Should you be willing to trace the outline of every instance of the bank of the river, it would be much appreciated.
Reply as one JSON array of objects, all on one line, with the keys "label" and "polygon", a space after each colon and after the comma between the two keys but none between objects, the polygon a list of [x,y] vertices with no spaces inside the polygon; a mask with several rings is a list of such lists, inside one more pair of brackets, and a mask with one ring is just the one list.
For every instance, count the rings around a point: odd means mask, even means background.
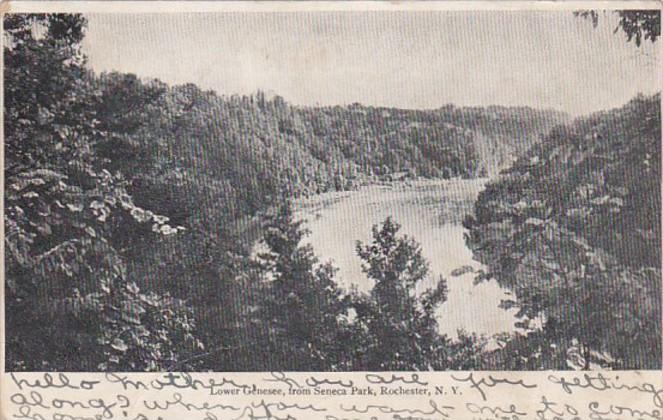
[{"label": "bank of the river", "polygon": [[487,179],[470,180],[422,180],[395,182],[385,185],[375,185],[365,186],[356,191],[327,193],[294,202],[297,217],[307,220],[305,225],[311,232],[307,240],[313,247],[317,255],[324,261],[331,260],[338,269],[339,284],[346,288],[355,287],[362,291],[368,291],[373,286],[361,270],[361,262],[355,251],[356,241],[370,242],[371,238],[371,227],[382,222],[386,217],[391,216],[402,226],[401,233],[413,237],[421,244],[423,253],[430,263],[431,274],[429,283],[422,286],[431,288],[441,275],[447,279],[449,290],[449,299],[438,311],[441,332],[455,336],[457,329],[488,335],[513,330],[513,314],[498,307],[500,300],[507,296],[495,283],[473,284],[473,272],[463,272],[459,268],[468,266],[476,270],[482,267],[473,259],[471,251],[465,246],[464,235],[465,231],[461,223],[466,214],[471,212],[478,193],[483,189]]}]

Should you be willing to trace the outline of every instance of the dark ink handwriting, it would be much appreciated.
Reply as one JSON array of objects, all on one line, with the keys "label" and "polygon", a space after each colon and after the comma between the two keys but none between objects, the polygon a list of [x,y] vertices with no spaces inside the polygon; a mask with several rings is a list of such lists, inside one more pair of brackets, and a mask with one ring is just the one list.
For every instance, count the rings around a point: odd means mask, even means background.
[{"label": "dark ink handwriting", "polygon": [[335,381],[324,378],[320,379],[312,376],[305,380],[305,382],[308,386],[312,387],[316,387],[320,385],[332,385],[332,386],[336,385],[347,388],[351,388],[354,386],[354,382],[351,380],[346,381],[340,380]]},{"label": "dark ink handwriting", "polygon": [[378,384],[391,384],[395,382],[401,382],[407,384],[416,384],[425,386],[429,383],[420,381],[417,373],[411,374],[409,379],[404,376],[397,376],[393,374],[389,377],[384,377],[378,374],[366,374],[366,379],[369,383]]},{"label": "dark ink handwriting", "polygon": [[288,385],[289,389],[295,388],[302,388],[300,384],[296,381],[294,379],[290,378],[282,372],[270,372],[271,378],[262,379],[266,382],[277,382],[284,383]]},{"label": "dark ink handwriting", "polygon": [[481,406],[474,403],[466,403],[466,407],[470,413],[477,414],[485,414],[486,412],[494,416],[499,418],[504,415],[509,415],[524,416],[528,413],[518,411],[514,404],[509,405],[507,409],[496,406]]},{"label": "dark ink handwriting", "polygon": [[461,382],[469,382],[472,388],[476,389],[480,394],[485,402],[486,398],[485,390],[481,386],[492,388],[498,385],[507,385],[518,386],[529,389],[536,388],[537,384],[527,384],[520,380],[514,381],[504,378],[496,378],[491,375],[486,378],[482,378],[477,381],[474,377],[474,373],[469,373],[467,377],[463,378],[458,378],[454,375],[451,375],[452,379]]},{"label": "dark ink handwriting", "polygon": [[640,385],[630,385],[619,383],[619,376],[615,376],[614,380],[610,377],[605,376],[601,373],[593,375],[587,373],[580,377],[575,377],[568,379],[563,376],[557,376],[554,374],[547,376],[549,381],[560,386],[568,394],[572,394],[574,388],[587,389],[593,389],[597,391],[616,390],[623,390],[634,391],[649,394],[651,395],[655,406],[659,408],[663,408],[663,389],[657,389],[652,383],[644,383]]},{"label": "dark ink handwriting", "polygon": [[192,390],[205,389],[209,390],[213,393],[214,389],[224,386],[230,386],[241,389],[251,389],[251,386],[237,383],[224,377],[218,383],[214,378],[210,378],[205,382],[201,380],[193,378],[191,374],[187,373],[178,373],[170,372],[163,375],[160,379],[156,379],[151,382],[151,387],[157,390],[161,390],[168,387],[173,387],[179,389],[194,389]]},{"label": "dark ink handwriting", "polygon": [[444,417],[449,417],[448,411],[456,409],[455,407],[449,406],[439,406],[433,400],[429,400],[429,405],[430,411],[427,411],[419,409],[395,409],[391,407],[383,405],[366,405],[363,409],[353,405],[348,408],[344,407],[341,403],[340,409],[347,412],[352,412],[364,414],[371,410],[376,410],[385,414],[403,414],[432,416],[433,415],[440,415]]},{"label": "dark ink handwriting", "polygon": [[143,400],[143,405],[149,410],[167,410],[175,406],[179,406],[184,408],[188,411],[201,411],[217,409],[224,410],[239,411],[241,408],[230,405],[216,403],[218,404],[211,404],[205,401],[201,404],[190,403],[185,401],[180,393],[174,393],[172,399],[163,401],[151,400],[152,401]]},{"label": "dark ink handwriting", "polygon": [[[661,411],[657,409],[649,411],[611,404],[606,409],[599,411],[600,403],[595,401],[589,403],[588,407],[590,411],[590,415],[594,418],[616,418],[613,416],[621,416],[619,418],[625,418],[622,416],[627,416],[630,418],[635,418],[642,419],[646,418],[657,419],[661,419]],[[607,416],[609,417],[602,417]]]},{"label": "dark ink handwriting", "polygon": [[12,371],[10,375],[15,385],[22,391],[24,386],[28,388],[36,388],[45,389],[50,388],[63,389],[61,388],[76,390],[92,390],[94,386],[100,383],[100,381],[80,380],[78,384],[72,383],[68,376],[63,373],[59,373],[55,376],[49,373],[44,373],[42,382],[40,379],[31,382],[26,379],[17,379]]}]

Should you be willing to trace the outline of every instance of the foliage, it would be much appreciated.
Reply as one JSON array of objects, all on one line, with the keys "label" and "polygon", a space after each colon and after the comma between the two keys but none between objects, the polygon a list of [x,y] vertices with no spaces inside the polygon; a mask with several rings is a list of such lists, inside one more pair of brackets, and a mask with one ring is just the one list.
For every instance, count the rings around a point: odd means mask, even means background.
[{"label": "foliage", "polygon": [[268,250],[259,254],[258,261],[263,273],[264,290],[261,305],[256,314],[258,322],[267,327],[269,356],[272,360],[273,365],[285,370],[296,370],[319,371],[339,370],[344,356],[342,348],[344,341],[340,339],[347,316],[348,300],[338,288],[335,276],[336,269],[329,264],[319,264],[310,245],[301,245],[306,231],[301,228],[301,221],[294,222],[290,204],[281,204],[273,213],[267,215],[264,227],[264,245]]},{"label": "foliage", "polygon": [[[627,36],[627,42],[635,41],[636,46],[640,46],[643,40],[648,40],[654,43],[660,35],[661,25],[660,21],[661,17],[661,11],[657,9],[655,10],[633,10],[617,10],[613,12],[619,17],[619,21],[614,30],[615,33],[621,30]],[[595,28],[599,22],[599,13],[595,10],[581,10],[573,13],[577,16],[590,20]]]},{"label": "foliage", "polygon": [[[505,307],[516,307],[523,320],[521,326],[536,331],[540,325],[548,335],[546,346],[568,347],[575,339],[586,356],[585,367],[589,367],[592,360],[591,353],[607,353],[614,361],[612,366],[622,368],[660,368],[661,347],[660,156],[660,95],[636,98],[623,108],[590,116],[565,127],[554,128],[545,141],[534,147],[481,193],[476,203],[474,215],[465,221],[469,231],[467,242],[478,259],[489,268],[479,280],[493,278],[502,286],[513,291],[516,299],[505,303]],[[568,365],[564,362],[554,367],[562,369]],[[635,337],[642,345],[632,346]]]},{"label": "foliage", "polygon": [[373,243],[366,245],[357,243],[357,253],[364,263],[363,268],[368,277],[375,282],[369,296],[356,296],[354,305],[357,315],[357,329],[362,341],[355,362],[354,370],[378,371],[383,370],[418,370],[439,369],[447,364],[444,352],[447,339],[438,333],[435,312],[436,307],[447,299],[446,280],[439,278],[435,287],[418,294],[417,287],[428,278],[429,271],[428,264],[422,256],[420,247],[412,238],[396,236],[400,226],[388,217],[380,228],[373,226]]},{"label": "foliage", "polygon": [[[79,47],[86,21],[79,15],[5,15],[6,41],[4,50],[6,98],[5,107],[5,222],[6,325],[10,332],[7,347],[8,365],[15,369],[44,370],[94,370],[104,361],[94,357],[107,354],[114,368],[157,369],[177,358],[184,335],[194,347],[197,341],[188,335],[193,325],[175,303],[160,296],[140,294],[136,288],[128,290],[124,261],[113,246],[113,226],[143,226],[161,234],[170,234],[180,230],[167,224],[167,218],[137,206],[126,190],[126,183],[120,173],[111,173],[94,151],[108,136],[94,111],[100,97],[91,84]],[[102,335],[117,333],[109,343]],[[79,351],[88,357],[71,358]],[[125,335],[132,340],[118,345]],[[159,326],[168,326],[164,333]]]},{"label": "foliage", "polygon": [[[39,15],[7,14],[5,18],[5,228],[7,364],[11,370],[388,370],[569,367],[569,354],[580,351],[581,364],[603,363],[622,368],[660,367],[660,98],[637,98],[622,109],[594,115],[568,126],[552,128],[568,119],[561,113],[524,108],[446,106],[426,111],[364,106],[296,107],[277,95],[221,96],[192,85],[173,86],[123,73],[92,74],[79,48],[87,25],[81,15],[59,14]],[[454,341],[438,334],[435,310],[446,298],[446,282],[439,278],[432,290],[421,290],[431,279],[419,245],[411,238],[398,236],[399,225],[391,219],[373,230],[373,243],[356,246],[367,276],[375,282],[370,293],[345,295],[337,286],[336,269],[316,259],[289,205],[276,205],[281,199],[355,188],[361,184],[417,177],[443,178],[489,176],[521,154],[526,154],[480,195],[467,242],[501,285],[514,291],[515,301],[525,331],[500,342],[502,348],[489,352],[486,339],[463,333]],[[620,25],[634,41],[657,40],[661,17],[624,11]],[[643,346],[628,346],[633,339],[642,340]],[[551,129],[541,144],[538,137]]]},{"label": "foliage", "polygon": [[[104,148],[104,157],[131,170],[140,162],[137,172],[126,170],[122,172],[135,174],[134,189],[143,189],[163,198],[160,202],[178,204],[176,213],[184,216],[191,205],[169,185],[177,181],[197,193],[200,185],[209,185],[206,198],[220,196],[226,212],[234,217],[255,213],[276,197],[285,194],[295,197],[329,191],[352,189],[364,182],[390,179],[397,173],[428,177],[474,177],[486,173],[485,155],[495,153],[502,143],[509,151],[519,151],[537,140],[539,135],[566,118],[562,114],[525,108],[457,108],[450,106],[431,111],[414,111],[360,106],[305,108],[291,106],[278,96],[268,98],[261,92],[248,96],[219,96],[212,92],[204,92],[193,85],[169,87],[156,81],[141,83],[130,75],[107,74],[99,76],[99,84],[105,103],[111,101],[112,109],[125,110],[129,121],[123,127],[137,126],[136,120],[145,122],[138,130],[115,140]],[[128,153],[140,159],[121,159],[111,153]],[[489,151],[478,151],[478,144],[490,143]]]},{"label": "foliage", "polygon": [[[127,190],[139,206],[159,209],[170,218],[169,223],[186,227],[186,231],[163,238],[129,224],[115,224],[112,243],[128,263],[127,278],[144,288],[170,292],[174,297],[187,299],[194,309],[206,347],[218,352],[204,359],[215,370],[252,369],[251,360],[238,357],[244,344],[255,348],[246,320],[254,315],[245,304],[260,305],[261,273],[250,263],[253,244],[262,238],[260,215],[282,197],[295,197],[328,191],[352,189],[361,184],[386,181],[397,176],[464,177],[480,176],[508,162],[508,155],[535,141],[539,134],[565,117],[559,113],[522,108],[459,108],[448,106],[432,111],[414,111],[360,106],[307,108],[291,106],[278,96],[267,97],[262,91],[250,96],[222,96],[188,85],[170,87],[156,80],[142,81],[132,75],[110,73],[96,76],[92,81],[100,96],[95,112],[110,136],[97,144],[96,152],[111,171],[119,171],[128,177]],[[249,300],[246,289],[252,290]],[[491,164],[484,163],[489,155]]]}]

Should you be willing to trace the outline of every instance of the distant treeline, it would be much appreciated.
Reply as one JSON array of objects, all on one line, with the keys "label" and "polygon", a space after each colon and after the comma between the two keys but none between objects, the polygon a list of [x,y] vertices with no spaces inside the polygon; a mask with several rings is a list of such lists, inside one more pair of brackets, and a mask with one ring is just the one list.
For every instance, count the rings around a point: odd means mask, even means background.
[{"label": "distant treeline", "polygon": [[141,81],[133,75],[112,73],[93,77],[93,82],[100,95],[100,120],[111,122],[107,128],[114,134],[99,151],[113,166],[134,180],[132,189],[141,196],[155,194],[168,201],[179,193],[170,182],[177,179],[207,190],[208,196],[224,198],[234,216],[255,212],[275,197],[286,194],[293,197],[330,191],[352,189],[360,184],[382,179],[390,179],[393,174],[440,178],[484,176],[509,162],[508,158],[525,150],[551,128],[566,119],[565,114],[522,107],[455,108],[452,104],[436,110],[424,111],[361,106],[299,107],[290,105],[280,96],[267,97],[261,92],[248,96],[220,96],[210,91],[203,91],[193,84],[171,87],[158,81]]},{"label": "distant treeline", "polygon": [[[523,318],[546,317],[544,332],[564,331],[565,344],[578,341],[589,350],[602,349],[618,359],[617,366],[634,366],[632,354],[623,349],[625,328],[617,329],[621,342],[576,335],[568,322],[579,311],[558,315],[545,305],[547,285],[526,286],[530,278],[507,272],[528,248],[513,253],[506,262],[489,252],[511,252],[509,237],[489,230],[506,223],[500,205],[540,213],[510,216],[515,228],[557,225],[579,238],[596,259],[602,249],[617,260],[624,279],[653,278],[638,284],[644,296],[660,296],[660,272],[642,268],[660,266],[660,256],[652,247],[660,237],[660,209],[653,202],[660,177],[660,123],[652,99],[639,99],[626,108],[545,133],[566,119],[563,114],[526,108],[457,108],[417,111],[351,105],[344,107],[297,107],[264,95],[222,97],[190,85],[174,87],[124,74],[95,74],[87,68],[79,46],[87,24],[83,16],[67,14],[35,15],[8,14],[4,16],[5,112],[5,227],[7,367],[13,370],[331,370],[533,368],[548,366],[527,352],[485,352],[485,340],[464,334],[457,341],[438,335],[434,310],[446,297],[444,278],[426,294],[414,296],[414,287],[430,273],[416,241],[398,235],[398,223],[390,219],[373,229],[373,241],[356,249],[374,286],[369,294],[347,293],[336,288],[335,269],[319,262],[301,241],[303,232],[287,205],[288,199],[402,176],[449,177],[481,177],[509,164],[512,154],[522,154],[541,137],[543,141],[481,195],[474,218],[469,220],[470,244],[502,285],[515,290]],[[658,310],[649,298],[633,324],[648,341],[659,326],[651,317]],[[597,201],[596,208],[580,209],[581,221],[594,230],[587,234],[566,215]],[[528,335],[505,338],[510,346],[542,337],[539,330]],[[636,244],[638,252],[631,254],[613,243]],[[585,288],[576,296],[585,299],[600,299]],[[257,240],[267,247],[262,255],[252,253]],[[660,359],[642,359],[640,366],[660,365]],[[608,163],[614,165],[597,175],[592,170]],[[628,266],[626,255],[634,255],[639,265]],[[625,308],[639,308],[629,303],[618,314],[631,320]],[[555,295],[575,309],[577,301]],[[602,228],[617,225],[621,236]],[[601,143],[614,135],[623,143]],[[595,325],[584,319],[583,332]],[[532,304],[527,291],[538,291]],[[578,269],[558,262],[566,271]]]}]

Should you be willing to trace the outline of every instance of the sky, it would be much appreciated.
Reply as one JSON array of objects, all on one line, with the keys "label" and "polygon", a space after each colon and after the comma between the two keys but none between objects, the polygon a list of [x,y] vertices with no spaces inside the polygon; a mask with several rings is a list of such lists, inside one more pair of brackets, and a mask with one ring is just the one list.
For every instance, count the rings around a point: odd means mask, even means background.
[{"label": "sky", "polygon": [[523,12],[519,11],[373,11],[369,12],[343,11],[339,12],[136,14],[88,14],[89,25],[83,46],[93,70],[129,72],[145,78],[157,78],[171,84],[193,83],[222,95],[251,94],[259,90],[280,95],[296,105],[342,105],[357,102],[368,105],[432,109],[451,103],[459,106],[520,105],[556,109],[577,115],[620,106],[639,93],[652,93],[661,89],[661,41],[638,48],[621,33],[613,34],[616,21],[607,14],[595,29],[589,21],[574,17],[570,11]]}]

